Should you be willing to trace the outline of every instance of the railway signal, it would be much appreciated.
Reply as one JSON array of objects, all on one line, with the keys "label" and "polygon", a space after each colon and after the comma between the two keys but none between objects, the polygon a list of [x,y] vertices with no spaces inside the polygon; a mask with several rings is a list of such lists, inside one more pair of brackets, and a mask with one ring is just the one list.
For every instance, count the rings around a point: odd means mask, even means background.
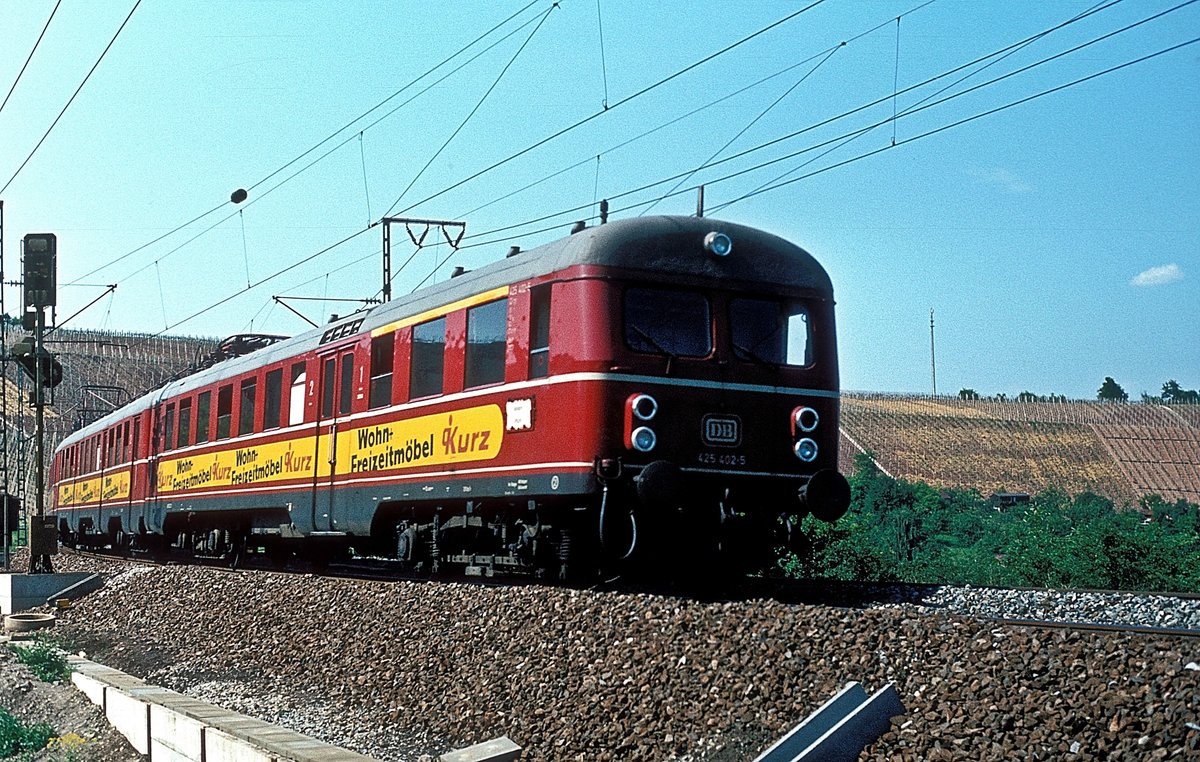
[{"label": "railway signal", "polygon": [[25,337],[12,346],[9,354],[22,368],[28,377],[36,382],[40,379],[43,388],[53,388],[61,382],[63,377],[63,371],[61,363],[49,352],[43,347],[39,354],[36,350],[33,337]]},{"label": "railway signal", "polygon": [[56,236],[51,233],[26,234],[23,240],[24,265],[23,306],[22,325],[34,335],[23,340],[14,347],[13,354],[34,381],[33,404],[35,408],[37,487],[36,515],[30,523],[30,573],[53,573],[50,556],[57,553],[57,537],[53,519],[47,524],[44,513],[45,495],[44,422],[45,390],[58,384],[62,376],[62,368],[44,348],[45,308],[56,306]]},{"label": "railway signal", "polygon": [[24,249],[23,326],[27,330],[35,330],[37,315],[44,307],[56,305],[56,235],[47,234],[28,234],[23,238]]}]

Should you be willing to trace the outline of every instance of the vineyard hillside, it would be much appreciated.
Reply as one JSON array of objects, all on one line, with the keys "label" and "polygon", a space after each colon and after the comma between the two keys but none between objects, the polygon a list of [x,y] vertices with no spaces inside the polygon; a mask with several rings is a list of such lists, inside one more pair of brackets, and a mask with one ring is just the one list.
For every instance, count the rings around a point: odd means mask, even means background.
[{"label": "vineyard hillside", "polygon": [[[50,454],[59,441],[74,430],[121,406],[187,368],[216,348],[218,341],[211,338],[162,336],[89,330],[57,329],[46,338],[46,349],[57,357],[63,367],[63,381],[51,391],[53,404],[45,408],[46,450]],[[34,383],[14,361],[4,363],[0,412],[4,420],[9,493],[19,496],[32,493],[34,482],[33,455],[34,411],[29,402]],[[25,334],[8,327],[6,341],[10,346]]]},{"label": "vineyard hillside", "polygon": [[871,453],[879,467],[894,477],[927,482],[936,487],[973,488],[985,495],[1006,492],[1036,493],[1052,486],[1071,494],[1091,491],[1123,504],[1148,494],[1200,503],[1200,417],[1197,406],[1088,402],[1017,402],[853,393],[842,396],[841,461],[844,469],[860,451]]}]

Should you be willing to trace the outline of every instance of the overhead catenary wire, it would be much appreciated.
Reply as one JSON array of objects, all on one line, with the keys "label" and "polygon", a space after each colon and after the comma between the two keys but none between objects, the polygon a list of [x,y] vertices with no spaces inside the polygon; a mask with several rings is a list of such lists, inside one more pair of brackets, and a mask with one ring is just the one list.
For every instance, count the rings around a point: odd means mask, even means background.
[{"label": "overhead catenary wire", "polygon": [[[669,75],[623,99],[609,108],[613,108],[632,101],[646,94],[696,68],[735,49],[740,46],[793,19],[824,2],[826,0],[816,0],[802,8],[768,25],[713,53],[708,55],[697,61]],[[439,196],[494,169],[515,159],[560,136],[577,128],[601,115],[603,111],[596,113],[560,130],[553,134],[524,149],[496,163],[477,172],[471,176],[462,180],[443,190],[401,211],[403,213],[411,209],[415,206]],[[314,257],[331,249],[335,248],[365,232],[379,224],[378,220],[365,228],[340,241],[333,244],[317,253]],[[167,255],[176,251],[210,230],[225,220],[222,220],[217,223],[207,228],[199,234],[175,249]],[[211,307],[184,320],[189,320],[213,308]],[[322,144],[341,132],[339,129],[319,145]],[[280,272],[284,272],[293,268],[300,263],[294,263],[293,265]],[[225,299],[212,307],[226,303],[229,299]],[[223,207],[224,203],[204,215],[206,216],[216,209]],[[92,271],[89,275],[102,269],[107,265]],[[314,147],[301,156],[306,155],[316,148],[317,146]],[[522,11],[533,5],[532,1],[530,4],[525,6]],[[510,19],[518,15],[521,11],[509,17]],[[233,298],[241,294],[239,293],[228,298]],[[170,232],[178,232],[182,227]],[[301,261],[303,262],[308,261],[311,257]],[[263,194],[259,194],[257,198],[261,198]],[[138,274],[139,270],[130,275]],[[277,174],[281,169],[271,174]],[[928,0],[926,4],[933,1],[934,0]],[[485,35],[476,39],[482,39]],[[294,160],[285,167],[296,161]],[[251,185],[251,189],[255,186]],[[498,28],[499,26],[493,28]]]},{"label": "overhead catenary wire", "polygon": [[[527,4],[470,41],[432,67],[411,80],[374,106],[343,125],[315,144],[247,187],[253,190],[287,169],[336,137],[453,60],[522,14],[541,0],[531,0]],[[224,201],[146,243],[99,266],[76,279],[82,280],[130,257],[185,229],[225,207],[231,202]],[[284,184],[286,180],[257,195],[245,206],[251,205]],[[366,131],[397,111],[398,106],[362,129]],[[316,164],[318,159],[287,178],[289,180]],[[347,143],[348,139],[337,145],[334,150]],[[534,19],[531,19],[517,28],[522,28]],[[402,106],[413,101],[409,99]],[[333,152],[328,151],[321,158]],[[458,67],[452,73],[462,69]],[[214,225],[204,231],[210,231]]]},{"label": "overhead catenary wire", "polygon": [[[746,194],[743,198],[770,192],[795,183],[857,162],[883,153],[899,146],[916,142],[977,120],[1061,91],[1199,43],[1199,36],[1109,68],[972,115],[899,141],[893,146],[889,144],[821,168],[801,176]],[[458,249],[464,249],[492,245],[508,239],[502,238],[461,245]],[[528,235],[540,234],[562,228],[560,223],[524,233]],[[649,202],[643,201],[613,211],[620,212],[633,210]],[[719,182],[744,173],[743,171],[712,182]],[[677,191],[674,195],[691,192],[691,188]],[[484,231],[480,236],[491,234],[496,231]],[[446,262],[451,254],[441,261]],[[889,119],[878,124],[886,124]]]},{"label": "overhead catenary wire", "polygon": [[[536,19],[534,18],[499,39],[410,98],[367,125],[364,130],[370,129],[415,99],[501,43]],[[355,137],[351,135],[329,149],[311,161],[244,204],[239,209],[246,209],[261,201],[278,189],[352,141]],[[235,211],[221,218],[160,256],[159,260],[169,257],[185,248],[235,216],[239,212]],[[156,239],[155,243],[220,209],[226,206],[229,202],[224,202],[208,212]],[[82,276],[86,277],[122,260],[136,252],[131,252]],[[132,277],[151,267],[149,263],[128,273],[123,279]],[[377,225],[377,221],[368,223],[368,228]],[[145,249],[149,244],[145,244],[137,250]]]},{"label": "overhead catenary wire", "polygon": [[399,211],[398,214],[404,214],[421,205],[441,196],[498,168],[590,122],[611,110],[631,102],[694,69],[714,59],[726,54],[740,46],[793,19],[826,1],[815,0],[810,4],[675,72],[601,110],[579,120],[494,163],[489,165],[433,194],[422,199]]},{"label": "overhead catenary wire", "polygon": [[[1088,80],[1094,79],[1099,76],[1103,76],[1118,70],[1166,53],[1183,46],[1179,45],[1158,52],[1126,63],[1119,66],[1110,68],[1098,73],[1052,89],[1011,103],[1003,106],[988,110],[972,117],[944,126],[936,130],[927,132],[900,142],[897,144],[910,143],[936,133],[968,122],[973,120],[1011,107],[1026,102],[1035,98],[1042,97],[1053,92],[1057,92],[1068,87],[1074,86]],[[941,100],[936,103],[929,104],[921,109],[929,108],[940,104],[953,98],[959,97],[965,94],[1007,78],[1033,67],[1066,55],[1098,42],[1133,27],[1147,22],[1170,12],[1170,9],[1154,16],[1131,25],[1115,32],[1110,33],[1089,42],[1080,45],[1031,65],[1010,73],[1001,76],[982,84],[962,93],[958,93]],[[260,285],[286,272],[331,250],[368,231],[371,228],[365,228],[339,241],[324,248],[310,256],[283,269],[259,281],[255,286]],[[211,305],[168,327],[173,328],[226,303],[232,299],[244,293],[244,290],[228,296],[216,303]],[[854,161],[857,161],[880,152],[880,150],[872,151],[837,164],[816,171],[805,176],[809,177],[839,166],[843,166]],[[541,216],[540,218],[513,226],[507,226],[504,228],[499,228],[474,235],[472,238],[480,238],[484,236],[493,234],[497,232],[535,223],[538,220],[547,218]],[[961,71],[964,67],[960,66],[954,68],[949,71],[927,80],[924,84],[940,79],[953,72]],[[720,179],[716,182],[740,175],[758,168],[757,167],[737,172]],[[482,241],[477,243],[473,243],[468,246],[462,246],[465,248],[477,246],[490,245],[496,241]],[[530,235],[555,229],[560,226],[556,225],[542,230],[528,232],[522,235]],[[1182,4],[1171,10],[1175,10],[1197,1],[1198,0],[1189,0],[1189,2]],[[993,53],[976,60],[974,63],[996,55],[996,53]],[[866,107],[861,107],[845,113],[853,113],[861,110]],[[624,194],[618,195],[629,195],[639,190],[635,188],[635,191],[630,191]],[[1121,0],[1115,0],[1104,7],[1108,7]],[[732,157],[727,158],[715,163],[722,163],[731,159]],[[659,184],[669,181],[674,178],[668,178],[664,181],[659,181]],[[635,204],[625,209],[635,208],[639,205]],[[794,133],[804,132],[812,128],[811,127]],[[1010,49],[1013,46],[1006,46],[1002,51]],[[1192,44],[1195,40],[1183,44]],[[779,141],[770,141],[767,145]],[[874,126],[863,129],[872,129],[875,125]],[[779,160],[776,160],[768,163],[774,163]],[[833,120],[825,120],[827,122]],[[806,151],[813,149],[809,148]]]},{"label": "overhead catenary wire", "polygon": [[604,38],[603,29],[601,5],[600,0],[596,0],[598,37],[603,88],[603,95],[602,106],[605,111],[608,107],[608,94],[607,71],[605,56]]},{"label": "overhead catenary wire", "polygon": [[[964,118],[897,142],[897,146],[918,141],[977,120],[1084,83],[1129,67],[1195,44],[1200,43],[1200,36],[1191,39],[1075,80]],[[870,157],[887,150],[893,146],[885,147],[870,151],[796,178],[790,179],[747,195],[746,197],[776,190],[799,181],[825,172]]]},{"label": "overhead catenary wire", "polygon": [[[906,144],[972,121],[1108,74],[1195,43],[1198,38],[1156,52],[1065,84],[975,115],[904,140],[898,140],[897,145]],[[707,181],[708,185],[718,184],[845,139],[863,132],[867,132],[889,122],[891,117],[781,157]],[[899,114],[900,118],[931,108],[976,90],[996,83],[1022,72],[1093,44],[1112,36],[1114,32],[1015,71],[1001,76],[965,91]],[[590,205],[584,204],[523,222],[474,234],[471,238],[479,238],[557,218],[587,209]],[[880,153],[890,148],[890,144],[804,175],[796,180],[805,179]],[[678,176],[673,176],[609,197],[613,199],[629,196],[672,180]],[[500,241],[511,240],[510,236],[504,238],[461,244],[460,250],[494,244]],[[562,227],[561,223],[526,232],[520,235],[532,235],[550,231]],[[644,201],[611,210],[610,213],[626,212],[651,202]],[[760,191],[749,193],[747,197],[788,185],[794,181],[786,181]],[[688,187],[673,194],[690,193],[693,189]],[[716,164],[726,162],[729,158],[720,160]],[[1189,4],[1199,0],[1189,0]]]},{"label": "overhead catenary wire", "polygon": [[[889,20],[867,29],[840,42],[722,96],[603,150],[599,152],[600,157],[607,155],[742,94],[784,74],[829,54],[840,47],[856,41],[890,24],[892,20]],[[547,181],[592,161],[592,155],[546,175],[513,191],[508,192],[456,216],[460,219],[464,219],[500,201],[508,199]],[[937,0],[926,0],[901,14],[909,15],[934,3]],[[1111,0],[1115,3],[1124,0]]]},{"label": "overhead catenary wire", "polygon": [[892,124],[893,128],[892,143],[894,145],[896,141],[896,113],[897,101],[896,92],[898,88],[898,78],[900,51],[900,32],[901,18],[899,15],[896,19],[895,49],[893,87],[893,96],[892,100],[893,110],[893,119]]},{"label": "overhead catenary wire", "polygon": [[363,176],[364,196],[366,205],[367,219],[368,225],[373,218],[370,209],[369,184],[367,178],[367,169],[365,159],[365,151],[363,145],[363,131],[358,132],[358,139]]},{"label": "overhead catenary wire", "polygon": [[537,25],[499,73],[495,79],[476,104],[459,125],[439,148],[434,153],[417,173],[389,208],[384,217],[389,216],[407,193],[444,150],[465,127],[471,119],[475,115],[531,41],[551,14],[558,6],[554,4],[543,14]]},{"label": "overhead catenary wire", "polygon": [[4,193],[30,161],[44,143],[90,78],[118,38],[141,3],[141,0],[136,0],[133,6],[111,39],[67,102],[28,155],[9,179],[0,190],[0,196]]},{"label": "overhead catenary wire", "polygon": [[[901,95],[914,91],[983,62],[1001,55],[1119,3],[1125,0],[1112,0],[1045,30],[900,90]],[[876,106],[890,99],[892,95],[886,95],[813,124],[729,156],[710,162],[704,169],[728,163],[795,138]],[[967,94],[1099,42],[1192,4],[1199,0],[1189,0],[1181,4],[1075,47],[928,105],[921,110]],[[718,179],[719,182],[798,156],[873,129],[889,120],[884,120],[864,128],[856,129],[837,137]],[[471,235],[468,239],[512,230],[586,209],[588,205],[578,205],[568,209]],[[610,196],[610,200],[639,193],[677,179],[688,173],[682,172],[622,193]]]},{"label": "overhead catenary wire", "polygon": [[43,39],[58,9],[61,4],[62,0],[57,0],[39,35],[4,99],[0,104],[0,111],[1,113],[11,97]]},{"label": "overhead catenary wire", "polygon": [[[1030,37],[997,53],[988,61],[905,108],[904,114],[915,109],[965,81],[1000,63],[1021,50],[1046,36],[1059,26]],[[862,137],[876,128],[872,127],[846,136],[838,142],[815,156],[788,170],[762,183],[753,190],[758,190],[774,184],[792,175],[827,155]],[[1064,23],[1070,23],[1083,18],[1096,11],[1112,5],[1122,0],[1107,3],[1102,1]],[[710,207],[713,213],[717,213],[737,203],[746,196],[740,196]],[[896,138],[896,125],[897,116],[895,95],[897,84],[894,82],[893,109],[892,123],[893,127],[892,140]],[[967,67],[980,63],[983,59],[977,59]]]},{"label": "overhead catenary wire", "polygon": [[665,194],[656,199],[640,212],[639,216],[646,214],[667,197],[671,195],[683,184],[719,156],[757,123],[768,114],[823,65],[839,50],[846,44],[842,44],[833,48],[814,66],[774,100],[771,104],[761,111],[740,130],[715,151],[700,165],[680,178],[672,188]]}]

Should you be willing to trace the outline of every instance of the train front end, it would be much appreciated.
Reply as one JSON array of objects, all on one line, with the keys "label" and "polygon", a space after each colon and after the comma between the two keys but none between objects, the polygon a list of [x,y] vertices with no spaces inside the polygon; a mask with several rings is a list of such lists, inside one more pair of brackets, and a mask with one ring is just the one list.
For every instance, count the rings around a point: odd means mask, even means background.
[{"label": "train front end", "polygon": [[798,524],[806,514],[831,523],[846,513],[851,497],[846,479],[838,472],[839,394],[833,291],[825,270],[805,250],[760,230],[698,218],[660,218],[601,237],[593,245],[605,258],[603,302],[612,353],[605,390],[608,432],[595,467],[601,488],[600,539],[607,556],[681,568],[760,568],[772,560],[779,546],[803,547]]}]

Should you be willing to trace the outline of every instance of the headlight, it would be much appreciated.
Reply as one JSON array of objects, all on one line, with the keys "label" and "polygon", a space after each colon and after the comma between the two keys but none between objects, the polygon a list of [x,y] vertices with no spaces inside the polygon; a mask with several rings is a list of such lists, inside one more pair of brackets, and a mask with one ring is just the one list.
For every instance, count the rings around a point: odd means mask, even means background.
[{"label": "headlight", "polygon": [[723,257],[727,256],[731,253],[733,244],[731,239],[728,235],[714,231],[707,234],[704,239],[704,246],[705,250],[717,257]]},{"label": "headlight", "polygon": [[811,432],[816,428],[819,422],[819,415],[815,409],[808,407],[799,407],[793,411],[793,423],[795,430],[806,433]]},{"label": "headlight", "polygon": [[797,458],[804,462],[811,462],[816,459],[818,452],[818,446],[816,442],[809,438],[803,438],[796,442],[793,449]]},{"label": "headlight", "polygon": [[654,449],[656,442],[656,436],[653,430],[645,426],[636,428],[632,433],[631,438],[631,444],[634,449],[640,452],[649,452]]},{"label": "headlight", "polygon": [[630,408],[634,416],[640,420],[647,421],[652,420],[658,411],[658,404],[654,398],[646,394],[637,394],[630,402]]}]

